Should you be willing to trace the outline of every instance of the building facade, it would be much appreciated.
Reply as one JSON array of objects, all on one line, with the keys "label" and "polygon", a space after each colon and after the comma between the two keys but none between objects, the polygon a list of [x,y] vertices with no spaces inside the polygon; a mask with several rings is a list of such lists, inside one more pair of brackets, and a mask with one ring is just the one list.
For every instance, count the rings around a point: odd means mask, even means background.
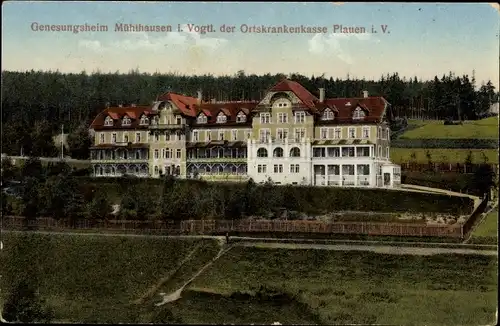
[{"label": "building facade", "polygon": [[231,102],[203,101],[201,91],[196,98],[172,93],[163,94],[152,106],[140,106],[107,108],[96,117],[91,126],[95,143],[91,150],[91,160],[94,176],[113,176],[134,175],[140,177],[159,177],[163,175],[173,175],[183,178],[196,178],[212,181],[244,181],[250,178],[259,183],[291,184],[325,186],[378,187],[395,187],[401,183],[401,168],[390,162],[390,130],[386,118],[386,113],[389,103],[382,97],[370,97],[366,91],[361,98],[343,98],[325,99],[325,90],[320,88],[318,98],[296,82],[283,80],[271,88],[260,102],[236,101]]}]

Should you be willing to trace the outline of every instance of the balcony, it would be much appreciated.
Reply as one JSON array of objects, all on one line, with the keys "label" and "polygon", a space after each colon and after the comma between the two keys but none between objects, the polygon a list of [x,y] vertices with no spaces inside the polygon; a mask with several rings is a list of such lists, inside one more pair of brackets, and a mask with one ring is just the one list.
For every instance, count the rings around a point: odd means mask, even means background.
[{"label": "balcony", "polygon": [[183,130],[187,129],[187,125],[183,124],[151,124],[149,127],[149,129],[154,130]]},{"label": "balcony", "polygon": [[196,158],[187,158],[187,162],[194,163],[246,163],[248,158],[244,157],[198,157]]},{"label": "balcony", "polygon": [[252,143],[257,144],[297,144],[307,142],[309,141],[309,139],[303,138],[288,138],[282,139],[271,137],[267,137],[269,138],[261,138],[254,140],[252,140]]},{"label": "balcony", "polygon": [[126,158],[128,159],[122,158],[117,158],[113,159],[111,158],[107,158],[105,159],[90,159],[91,163],[106,164],[111,164],[130,163],[141,164],[146,163],[147,165],[148,159],[149,158],[134,159],[136,158]]}]

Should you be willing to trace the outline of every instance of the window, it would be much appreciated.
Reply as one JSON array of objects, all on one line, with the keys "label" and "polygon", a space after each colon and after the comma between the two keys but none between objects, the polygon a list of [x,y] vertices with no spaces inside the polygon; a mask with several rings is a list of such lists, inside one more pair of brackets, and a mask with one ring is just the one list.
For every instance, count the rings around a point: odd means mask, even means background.
[{"label": "window", "polygon": [[340,148],[338,147],[328,147],[327,150],[327,156],[330,157],[340,157]]},{"label": "window", "polygon": [[290,157],[300,157],[300,149],[297,147],[295,147],[290,150]]},{"label": "window", "polygon": [[355,155],[355,147],[342,147],[342,157],[354,157]]},{"label": "window", "polygon": [[278,158],[284,157],[283,156],[283,149],[280,147],[278,147],[274,149],[273,153],[273,157]]},{"label": "window", "polygon": [[113,122],[114,123],[112,118],[109,116],[107,116],[104,122],[104,125],[107,126],[113,126]]},{"label": "window", "polygon": [[117,142],[117,135],[118,134],[114,133],[112,135],[112,141],[110,142],[115,143]]},{"label": "window", "polygon": [[332,120],[334,119],[334,115],[333,111],[329,108],[326,108],[323,113],[322,118],[322,120]]},{"label": "window", "polygon": [[140,121],[140,125],[147,125],[149,124],[149,120],[147,116],[146,115],[142,115]]},{"label": "window", "polygon": [[260,142],[267,142],[269,141],[270,133],[269,129],[260,129],[259,132],[259,136]]},{"label": "window", "polygon": [[287,123],[287,113],[278,113],[278,122],[281,123]]},{"label": "window", "polygon": [[130,126],[131,124],[131,119],[127,116],[125,116],[122,121],[122,126]]},{"label": "window", "polygon": [[271,123],[271,118],[270,113],[260,113],[260,123],[263,124],[267,124]]},{"label": "window", "polygon": [[299,164],[291,164],[290,167],[290,173],[299,173]]},{"label": "window", "polygon": [[172,155],[172,149],[166,148],[165,153],[166,159],[170,159],[173,158]]},{"label": "window", "polygon": [[352,128],[349,128],[348,131],[348,137],[351,138],[356,138],[356,130],[353,126]]},{"label": "window", "polygon": [[176,133],[177,137],[177,140],[180,140],[178,141],[182,140],[182,134],[179,132]]},{"label": "window", "polygon": [[199,141],[199,132],[197,131],[193,131],[192,137],[195,142]]},{"label": "window", "polygon": [[164,160],[166,157],[166,149],[162,149],[162,156],[161,156]]},{"label": "window", "polygon": [[295,128],[295,140],[300,142],[301,141],[304,139],[306,135],[305,128]]},{"label": "window", "polygon": [[176,152],[176,158],[179,159],[181,158],[181,149],[177,149]]},{"label": "window", "polygon": [[170,141],[170,134],[167,130],[167,132],[165,132],[165,141]]},{"label": "window", "polygon": [[366,139],[367,138],[369,138],[370,128],[368,127],[363,127],[362,132],[362,137]]},{"label": "window", "polygon": [[203,113],[199,113],[201,114],[197,117],[197,123],[199,124],[203,124],[207,123],[207,118]]},{"label": "window", "polygon": [[305,112],[296,112],[295,115],[295,123],[305,123]]},{"label": "window", "polygon": [[140,143],[141,141],[141,135],[140,133],[136,133],[135,137],[136,143]]},{"label": "window", "polygon": [[358,107],[354,110],[353,115],[353,119],[363,119],[365,116],[365,112],[359,107]]},{"label": "window", "polygon": [[369,157],[370,155],[370,147],[362,146],[364,147],[357,147],[356,150],[356,156],[361,157]]},{"label": "window", "polygon": [[382,138],[382,128],[379,126],[377,130],[377,138],[380,139]]},{"label": "window", "polygon": [[205,133],[205,137],[206,141],[211,141],[211,131],[209,130],[208,129]]},{"label": "window", "polygon": [[159,171],[158,166],[154,166],[154,174],[157,175],[159,174]]},{"label": "window", "polygon": [[328,128],[321,128],[320,131],[320,139],[327,139],[328,137]]},{"label": "window", "polygon": [[124,142],[127,143],[129,142],[128,134],[125,134],[123,137]]},{"label": "window", "polygon": [[389,159],[389,155],[390,157],[389,152],[389,147],[386,147],[386,151],[385,155],[386,153],[386,158]]},{"label": "window", "polygon": [[227,117],[224,113],[220,112],[217,117],[217,123],[226,123],[227,121]]},{"label": "window", "polygon": [[326,157],[326,149],[323,147],[316,147],[318,148],[313,148],[313,157]]},{"label": "window", "polygon": [[159,157],[159,153],[158,149],[155,149],[154,152],[154,159],[158,159]]},{"label": "window", "polygon": [[257,152],[257,157],[268,157],[268,153],[267,149],[263,148],[259,148]]},{"label": "window", "polygon": [[224,136],[225,132],[222,130],[218,132],[218,140],[224,140]]},{"label": "window", "polygon": [[380,157],[381,159],[382,155],[382,147],[380,146],[378,146],[378,157]]},{"label": "window", "polygon": [[159,134],[157,133],[156,132],[154,136],[155,142],[159,142]]},{"label": "window", "polygon": [[259,163],[258,168],[258,173],[266,173],[267,166],[265,165],[260,165]]},{"label": "window", "polygon": [[104,134],[105,133],[100,133],[99,143],[104,143],[104,138],[105,140]]},{"label": "window", "polygon": [[236,121],[238,123],[242,123],[246,122],[246,115],[241,111],[237,114]]},{"label": "window", "polygon": [[288,138],[288,129],[283,129],[279,128],[278,130],[277,128],[277,139],[282,140],[284,140]]},{"label": "window", "polygon": [[251,139],[252,137],[252,131],[251,130],[247,130],[246,133],[246,139]]},{"label": "window", "polygon": [[232,140],[232,141],[236,141],[238,137],[237,138],[238,134],[238,130],[233,129],[231,132]]},{"label": "window", "polygon": [[182,118],[181,117],[177,117],[176,119],[176,123],[177,125],[181,125],[182,123]]},{"label": "window", "polygon": [[342,134],[342,129],[340,128],[335,128],[334,131],[334,138],[337,139],[341,139],[342,137],[341,132]]},{"label": "window", "polygon": [[387,138],[385,138],[389,140],[390,138],[390,128],[387,128],[386,130],[386,134]]},{"label": "window", "polygon": [[281,164],[275,164],[274,167],[274,173],[283,173],[283,165]]}]

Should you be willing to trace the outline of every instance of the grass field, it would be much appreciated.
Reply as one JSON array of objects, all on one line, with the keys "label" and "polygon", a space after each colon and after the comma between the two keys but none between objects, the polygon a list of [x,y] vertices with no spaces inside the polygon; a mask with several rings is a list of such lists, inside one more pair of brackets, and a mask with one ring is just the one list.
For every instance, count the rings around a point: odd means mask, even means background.
[{"label": "grass field", "polygon": [[472,234],[471,243],[498,244],[498,208],[488,214],[484,219],[477,227]]},{"label": "grass field", "polygon": [[464,163],[469,153],[472,152],[472,163],[477,164],[484,163],[483,152],[487,159],[488,163],[498,163],[498,150],[490,149],[420,149],[416,148],[415,149],[405,148],[390,148],[390,155],[391,161],[397,164],[411,162],[411,156],[414,152],[416,156],[415,163],[429,163],[426,154],[428,150],[431,155],[432,162],[438,163],[442,162],[449,163]]},{"label": "grass field", "polygon": [[466,121],[461,125],[444,125],[443,121],[433,120],[423,121],[409,120],[409,125],[418,125],[421,127],[409,130],[401,135],[401,138],[414,139],[429,138],[452,139],[462,139],[466,138],[477,139],[494,139],[499,137],[498,126],[498,117],[491,117],[485,119],[473,121]]},{"label": "grass field", "polygon": [[[199,241],[109,237],[57,236],[3,234],[2,272],[2,290],[29,271],[37,276],[40,294],[56,312],[56,321],[77,322],[170,323],[271,323],[278,321],[284,324],[339,324],[354,323],[471,325],[492,324],[496,307],[497,289],[497,257],[485,256],[457,256],[451,255],[421,256],[386,255],[364,252],[339,252],[335,251],[268,249],[235,247],[217,261],[189,286],[178,301],[156,308],[153,303],[159,301],[158,296],[140,305],[129,304],[170,271]],[[216,243],[207,241],[193,259],[157,291],[167,293],[182,284],[213,255],[217,248]],[[274,291],[276,295],[272,298],[264,295]]]}]

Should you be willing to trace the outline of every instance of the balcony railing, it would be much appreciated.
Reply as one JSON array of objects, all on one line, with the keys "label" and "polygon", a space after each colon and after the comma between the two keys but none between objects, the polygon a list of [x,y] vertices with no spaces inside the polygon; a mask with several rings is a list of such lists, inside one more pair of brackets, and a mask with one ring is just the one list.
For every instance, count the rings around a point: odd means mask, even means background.
[{"label": "balcony railing", "polygon": [[100,163],[104,164],[109,163],[117,164],[124,163],[147,163],[149,159],[147,158],[142,158],[138,159],[134,158],[130,158],[126,159],[122,158],[116,158],[114,159],[110,158],[107,158],[103,159],[90,159],[91,163]]},{"label": "balcony railing", "polygon": [[217,157],[197,158],[191,158],[187,157],[187,162],[192,162],[192,163],[196,162],[200,162],[221,163],[246,163],[248,158],[244,157],[237,158],[231,157],[226,157],[228,158],[222,157],[223,158]]},{"label": "balcony railing", "polygon": [[179,130],[186,129],[187,127],[187,125],[183,124],[152,124],[148,127],[151,129],[156,130],[162,130],[166,129],[173,130]]},{"label": "balcony railing", "polygon": [[256,144],[270,144],[268,143],[277,144],[286,144],[303,143],[309,141],[309,139],[303,138],[287,138],[283,139],[271,137],[267,138],[260,138],[253,141]]}]

